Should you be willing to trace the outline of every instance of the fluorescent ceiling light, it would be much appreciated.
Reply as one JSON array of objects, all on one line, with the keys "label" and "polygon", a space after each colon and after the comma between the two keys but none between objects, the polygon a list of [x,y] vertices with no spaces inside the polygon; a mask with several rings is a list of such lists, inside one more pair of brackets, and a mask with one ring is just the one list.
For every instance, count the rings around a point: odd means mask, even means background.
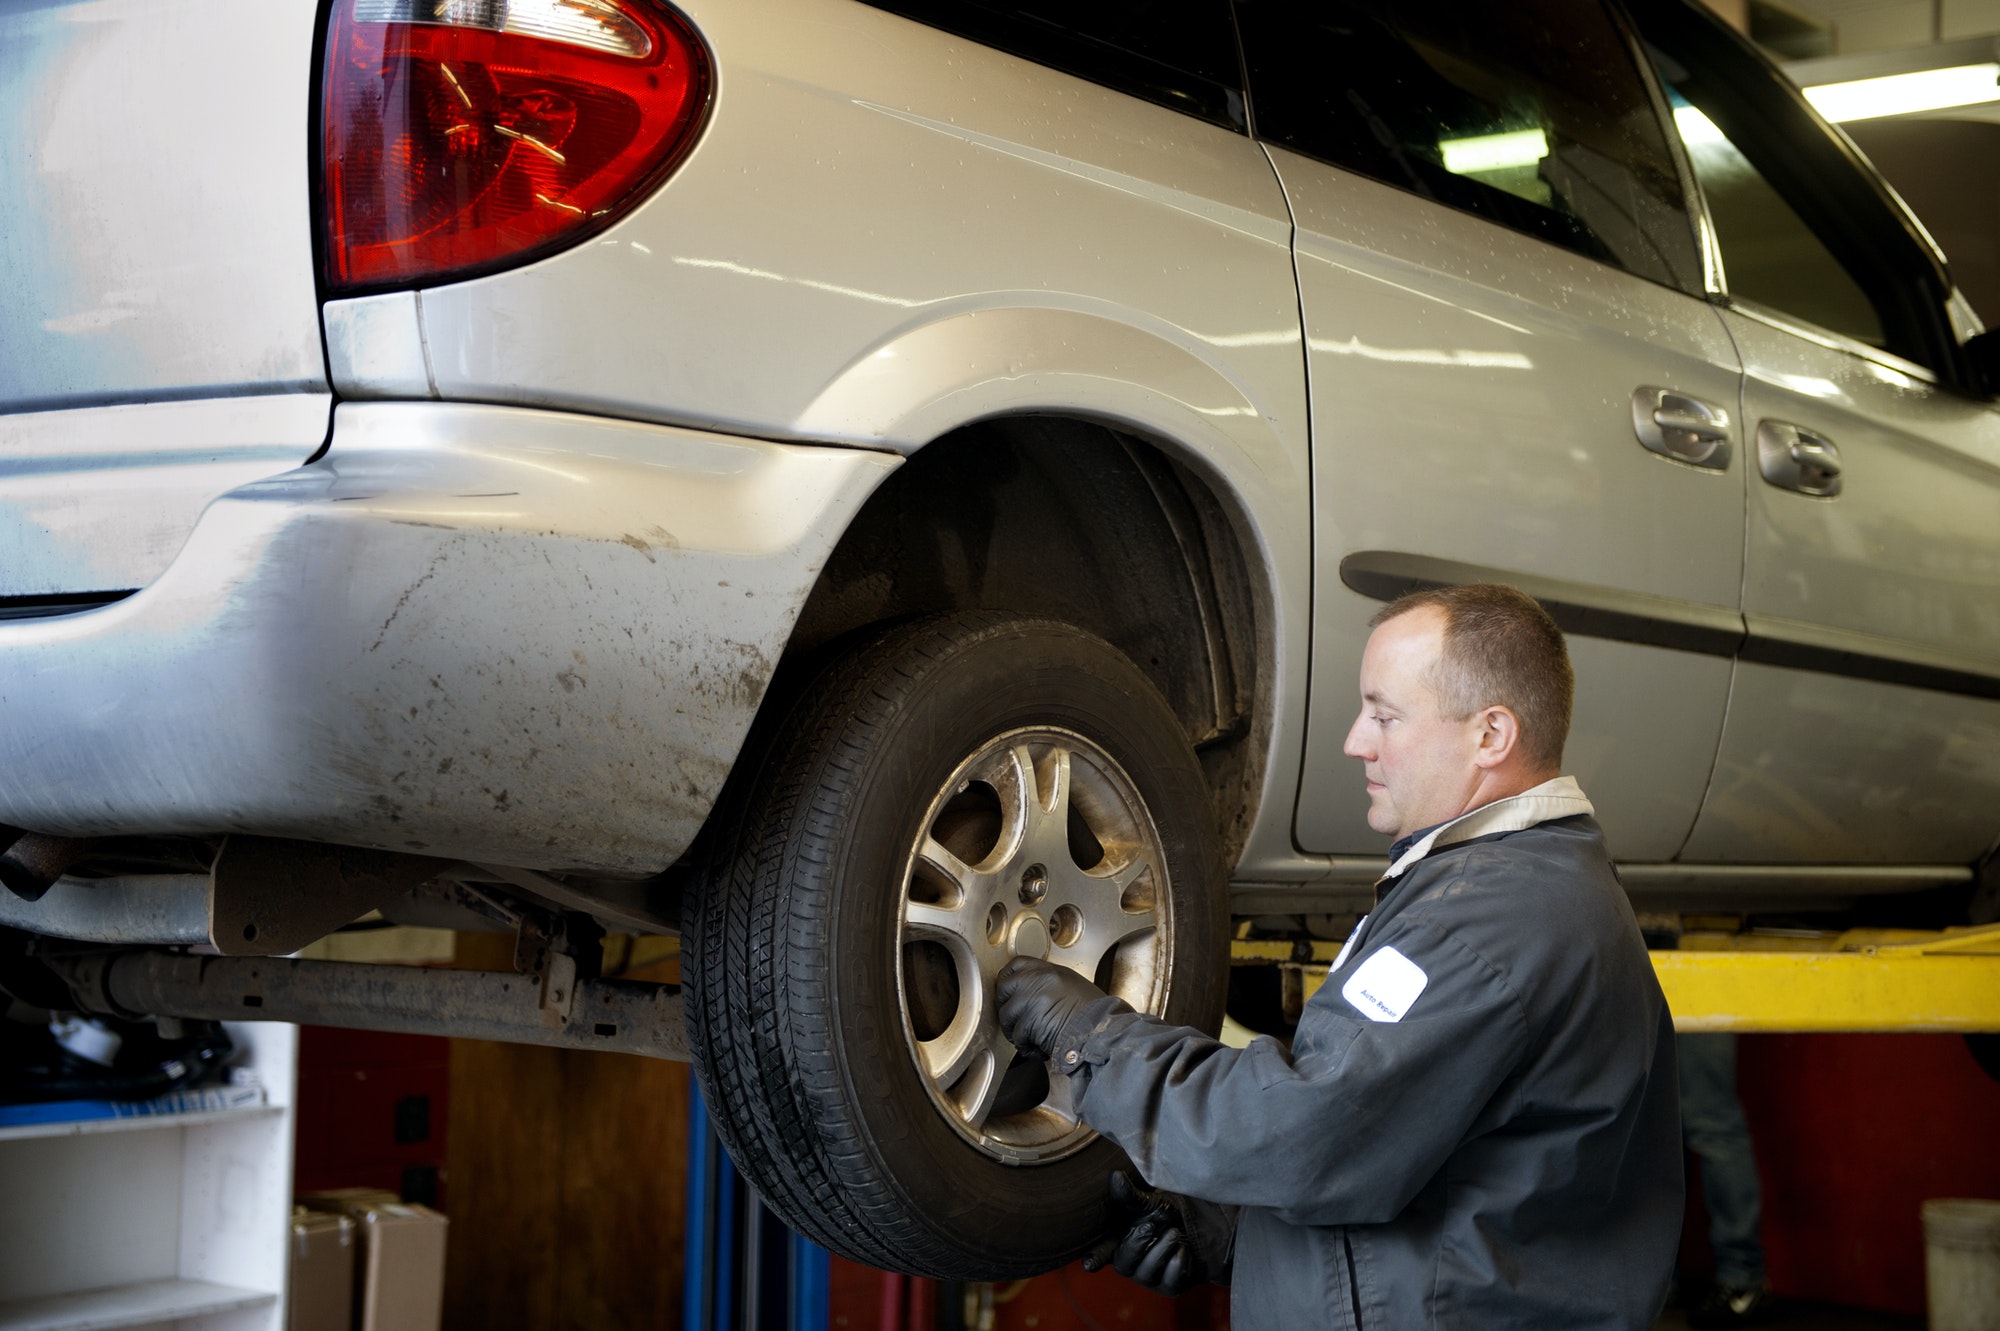
[{"label": "fluorescent ceiling light", "polygon": [[[1804,89],[1805,96],[1828,121],[1847,122],[2000,101],[2000,62],[1985,62],[1952,67],[1810,86]],[[1455,174],[1468,175],[1534,165],[1548,155],[1547,137],[1540,128],[1439,141],[1445,167]],[[1675,107],[1674,116],[1684,142],[1691,147],[1720,142],[1725,137],[1707,116],[1691,105]]]},{"label": "fluorescent ceiling light", "polygon": [[1485,135],[1439,140],[1444,167],[1453,174],[1466,175],[1535,165],[1549,154],[1547,136],[1540,128]]},{"label": "fluorescent ceiling light", "polygon": [[1989,62],[1805,87],[1805,96],[1829,121],[1845,122],[2000,101],[2000,63]]}]

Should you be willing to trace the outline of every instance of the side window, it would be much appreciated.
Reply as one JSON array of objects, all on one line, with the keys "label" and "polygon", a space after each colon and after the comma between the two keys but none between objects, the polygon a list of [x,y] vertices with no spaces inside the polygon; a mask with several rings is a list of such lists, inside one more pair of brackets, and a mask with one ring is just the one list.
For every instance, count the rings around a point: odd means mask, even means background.
[{"label": "side window", "polygon": [[1627,40],[1596,0],[1510,0],[1503,4],[1447,4],[1432,0],[1239,0],[1238,12],[1256,132],[1263,138],[1691,292],[1701,290],[1698,249],[1665,133]]},{"label": "side window", "polygon": [[1656,57],[1671,92],[1675,120],[1714,227],[1729,295],[1791,315],[1877,348],[1886,346],[1883,321],[1865,291],[1781,194],[1706,114],[1681,94],[1686,72],[1669,59]]},{"label": "side window", "polygon": [[1227,0],[1015,0],[864,0],[875,6],[1232,129],[1245,129],[1241,69]]},{"label": "side window", "polygon": [[1706,8],[1681,0],[1626,0],[1673,105],[1675,121],[1714,228],[1729,297],[1770,309],[1938,370],[1952,367],[1956,344],[1944,308],[1950,278],[1920,229],[1845,137],[1829,131],[1780,71]]}]

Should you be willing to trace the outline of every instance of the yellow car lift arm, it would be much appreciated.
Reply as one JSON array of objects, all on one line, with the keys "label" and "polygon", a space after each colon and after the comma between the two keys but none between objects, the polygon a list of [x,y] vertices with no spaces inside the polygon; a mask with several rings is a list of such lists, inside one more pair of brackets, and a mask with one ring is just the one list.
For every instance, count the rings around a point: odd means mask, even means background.
[{"label": "yellow car lift arm", "polygon": [[[1679,950],[1656,950],[1650,954],[1678,1030],[1774,1032],[2000,1032],[2000,924],[1930,932],[1908,930],[1696,932],[1684,933]],[[1287,994],[1302,1002],[1320,987],[1340,944],[1239,940],[1232,945],[1236,965],[1279,965]]]}]

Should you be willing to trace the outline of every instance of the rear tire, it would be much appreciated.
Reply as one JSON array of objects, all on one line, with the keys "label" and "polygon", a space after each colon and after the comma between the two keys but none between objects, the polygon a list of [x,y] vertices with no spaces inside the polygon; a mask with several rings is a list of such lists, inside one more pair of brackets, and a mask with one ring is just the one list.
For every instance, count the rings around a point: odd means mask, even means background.
[{"label": "rear tire", "polygon": [[732,1157],[766,1202],[797,1230],[843,1256],[879,1267],[947,1279],[1008,1279],[1054,1268],[1082,1254],[1101,1233],[1107,1176],[1123,1155],[1067,1114],[1063,1080],[1014,1055],[992,1020],[991,976],[1013,951],[1044,952],[1171,1021],[1217,1028],[1225,992],[1227,912],[1218,866],[1217,819],[1193,753],[1167,705],[1137,667],[1097,637],[1053,621],[987,614],[906,624],[833,661],[790,711],[731,815],[685,923],[685,1002],[695,1067]]}]

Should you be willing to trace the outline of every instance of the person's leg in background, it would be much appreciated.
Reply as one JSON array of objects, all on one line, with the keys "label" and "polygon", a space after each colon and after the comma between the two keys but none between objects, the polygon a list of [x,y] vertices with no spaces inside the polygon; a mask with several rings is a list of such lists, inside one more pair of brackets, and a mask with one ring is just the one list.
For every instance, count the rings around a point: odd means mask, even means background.
[{"label": "person's leg in background", "polygon": [[1773,1311],[1760,1235],[1761,1193],[1753,1147],[1736,1086],[1737,1039],[1733,1033],[1688,1033],[1676,1037],[1683,1132],[1687,1145],[1700,1158],[1704,1201],[1709,1215],[1709,1236],[1715,1259],[1715,1287],[1689,1314],[1690,1327],[1725,1328],[1755,1324]]}]

